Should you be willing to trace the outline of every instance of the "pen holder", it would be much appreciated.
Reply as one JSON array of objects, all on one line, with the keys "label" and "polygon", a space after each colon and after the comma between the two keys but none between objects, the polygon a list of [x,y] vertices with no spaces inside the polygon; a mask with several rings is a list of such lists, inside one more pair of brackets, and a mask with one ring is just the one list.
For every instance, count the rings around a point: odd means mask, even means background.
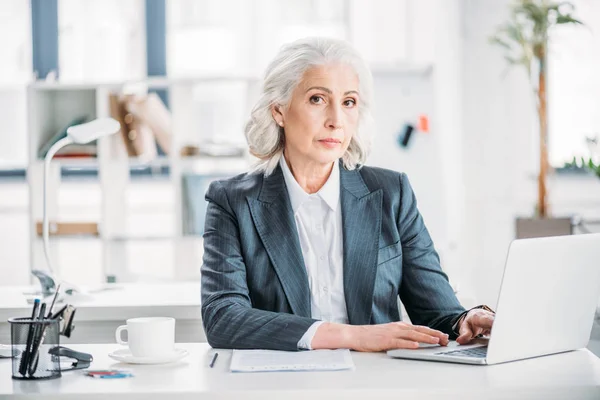
[{"label": "pen holder", "polygon": [[60,358],[52,355],[48,351],[59,345],[59,319],[53,319],[33,320],[30,318],[12,318],[8,320],[11,327],[12,365],[12,379],[33,380],[53,379],[61,376],[60,362]]}]

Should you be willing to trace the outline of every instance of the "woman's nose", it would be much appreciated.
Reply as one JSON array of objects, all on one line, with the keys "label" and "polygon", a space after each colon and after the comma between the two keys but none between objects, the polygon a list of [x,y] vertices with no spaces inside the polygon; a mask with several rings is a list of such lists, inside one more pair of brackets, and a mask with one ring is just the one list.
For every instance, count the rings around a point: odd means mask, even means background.
[{"label": "woman's nose", "polygon": [[342,114],[340,107],[334,106],[330,106],[328,112],[327,120],[326,122],[326,126],[333,129],[340,129],[343,127],[343,123]]}]

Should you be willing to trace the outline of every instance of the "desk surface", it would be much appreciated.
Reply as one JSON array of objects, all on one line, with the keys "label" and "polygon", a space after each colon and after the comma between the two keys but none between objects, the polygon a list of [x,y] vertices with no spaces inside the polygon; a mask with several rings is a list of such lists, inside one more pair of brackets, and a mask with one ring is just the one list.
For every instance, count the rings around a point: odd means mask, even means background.
[{"label": "desk surface", "polygon": [[240,399],[244,400],[297,399],[411,399],[532,398],[600,398],[600,360],[585,349],[551,356],[491,366],[476,366],[393,359],[382,353],[351,353],[357,369],[350,371],[324,372],[278,372],[245,374],[229,372],[231,350],[218,350],[219,357],[214,368],[207,368],[213,351],[207,344],[177,344],[191,352],[190,356],[176,363],[164,365],[130,365],[118,363],[106,355],[119,346],[114,344],[74,345],[70,347],[92,353],[95,358],[91,368],[126,368],[133,371],[135,378],[115,380],[103,380],[86,377],[79,371],[64,372],[62,378],[50,381],[28,382],[11,379],[11,361],[0,359],[0,397],[58,399],[149,399],[166,398],[170,400],[187,399]]}]

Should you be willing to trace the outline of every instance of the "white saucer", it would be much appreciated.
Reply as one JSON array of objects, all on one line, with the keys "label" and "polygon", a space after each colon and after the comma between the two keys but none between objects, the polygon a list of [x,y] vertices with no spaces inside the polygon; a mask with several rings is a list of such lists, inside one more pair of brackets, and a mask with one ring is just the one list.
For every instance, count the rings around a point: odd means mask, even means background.
[{"label": "white saucer", "polygon": [[185,357],[189,354],[187,350],[178,348],[174,349],[172,353],[167,355],[159,356],[141,357],[137,357],[133,356],[128,348],[116,350],[108,354],[111,358],[121,362],[133,364],[158,364],[169,363],[177,361]]}]

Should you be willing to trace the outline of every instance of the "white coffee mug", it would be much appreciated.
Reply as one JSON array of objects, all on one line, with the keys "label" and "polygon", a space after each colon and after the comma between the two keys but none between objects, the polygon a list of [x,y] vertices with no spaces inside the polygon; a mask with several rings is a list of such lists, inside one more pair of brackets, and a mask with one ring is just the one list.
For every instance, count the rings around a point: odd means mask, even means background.
[{"label": "white coffee mug", "polygon": [[[117,343],[128,346],[133,356],[138,357],[150,357],[161,356],[171,354],[174,350],[175,319],[168,317],[144,317],[142,318],[132,318],[127,320],[127,325],[123,325],[118,327],[115,333]],[[123,341],[120,334],[124,331],[128,331],[128,341]]]}]

